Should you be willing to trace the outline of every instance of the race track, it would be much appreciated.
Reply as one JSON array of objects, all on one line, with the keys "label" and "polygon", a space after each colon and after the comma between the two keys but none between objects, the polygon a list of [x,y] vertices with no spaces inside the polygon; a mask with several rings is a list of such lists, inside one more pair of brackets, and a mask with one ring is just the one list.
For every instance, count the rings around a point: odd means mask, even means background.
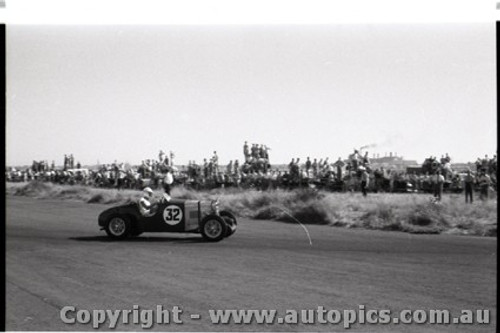
[{"label": "race track", "polygon": [[[67,325],[60,320],[60,309],[68,305],[81,309],[131,309],[135,304],[144,309],[155,309],[158,304],[168,309],[178,305],[182,310],[183,324],[154,325],[150,330],[175,331],[344,331],[342,325],[320,324],[229,325],[217,325],[210,323],[208,309],[276,309],[283,312],[287,309],[317,309],[319,305],[327,309],[359,309],[359,305],[365,305],[367,309],[389,309],[394,312],[406,309],[446,309],[455,313],[463,309],[491,309],[491,324],[481,326],[457,325],[353,325],[348,332],[493,332],[496,326],[496,299],[497,239],[491,238],[439,235],[412,235],[404,233],[346,229],[324,226],[307,226],[313,242],[311,247],[303,229],[298,224],[240,219],[236,235],[217,243],[204,243],[199,235],[179,234],[143,234],[139,238],[122,241],[110,241],[97,227],[97,216],[107,205],[6,196],[6,233],[7,237],[6,268],[6,330],[40,331],[63,330],[93,331],[90,325]],[[120,324],[117,331],[141,331],[141,326]],[[201,314],[201,319],[191,319],[189,314]],[[110,330],[105,324],[101,330]]]}]

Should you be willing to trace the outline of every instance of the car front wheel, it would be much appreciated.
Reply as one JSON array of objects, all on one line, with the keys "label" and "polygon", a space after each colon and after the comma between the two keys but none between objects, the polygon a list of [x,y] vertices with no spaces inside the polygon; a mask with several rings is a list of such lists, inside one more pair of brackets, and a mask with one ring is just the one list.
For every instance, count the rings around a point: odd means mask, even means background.
[{"label": "car front wheel", "polygon": [[127,237],[130,233],[131,228],[130,221],[126,217],[118,216],[112,216],[109,220],[106,226],[105,230],[108,236],[115,239],[123,239]]},{"label": "car front wheel", "polygon": [[225,237],[226,233],[226,224],[224,220],[220,217],[216,215],[209,215],[202,220],[200,225],[201,233],[204,239],[208,241],[215,242],[219,241]]},{"label": "car front wheel", "polygon": [[229,237],[230,236],[236,231],[237,225],[237,221],[235,216],[231,213],[227,211],[222,211],[221,210],[220,215],[224,220],[226,222],[227,228],[225,237]]}]

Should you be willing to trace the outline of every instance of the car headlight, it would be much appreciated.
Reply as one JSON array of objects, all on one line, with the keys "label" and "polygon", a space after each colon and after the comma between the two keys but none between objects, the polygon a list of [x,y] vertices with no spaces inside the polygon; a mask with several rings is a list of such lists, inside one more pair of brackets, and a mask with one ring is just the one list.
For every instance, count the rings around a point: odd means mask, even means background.
[{"label": "car headlight", "polygon": [[219,212],[219,199],[215,199],[217,200],[212,200],[211,205],[211,207],[214,213],[218,214]]}]

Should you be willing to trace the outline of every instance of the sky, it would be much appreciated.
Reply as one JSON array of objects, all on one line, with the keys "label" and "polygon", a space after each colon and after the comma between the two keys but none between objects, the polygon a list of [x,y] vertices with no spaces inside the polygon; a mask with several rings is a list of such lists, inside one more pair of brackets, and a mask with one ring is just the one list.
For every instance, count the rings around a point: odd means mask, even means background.
[{"label": "sky", "polygon": [[270,25],[7,25],[7,78],[6,165],[28,165],[34,160],[47,160],[61,166],[64,154],[71,154],[84,165],[118,162],[137,164],[147,158],[157,158],[160,149],[175,152],[175,164],[185,164],[192,159],[199,163],[217,151],[220,163],[243,158],[243,142],[269,145],[271,164],[287,163],[293,158],[345,158],[356,148],[369,145],[369,155],[394,153],[420,163],[430,155],[438,157],[448,152],[454,162],[468,162],[497,152],[495,23],[473,23]]}]

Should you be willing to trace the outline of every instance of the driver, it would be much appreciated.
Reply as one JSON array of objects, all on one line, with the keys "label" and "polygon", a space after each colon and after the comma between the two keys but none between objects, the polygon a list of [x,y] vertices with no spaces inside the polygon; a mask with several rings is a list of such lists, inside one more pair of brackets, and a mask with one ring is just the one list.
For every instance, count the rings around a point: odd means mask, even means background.
[{"label": "driver", "polygon": [[139,201],[139,207],[140,213],[144,216],[150,216],[155,213],[152,211],[153,205],[151,201],[153,197],[153,190],[149,187],[147,187],[143,189],[143,195],[142,197]]}]

